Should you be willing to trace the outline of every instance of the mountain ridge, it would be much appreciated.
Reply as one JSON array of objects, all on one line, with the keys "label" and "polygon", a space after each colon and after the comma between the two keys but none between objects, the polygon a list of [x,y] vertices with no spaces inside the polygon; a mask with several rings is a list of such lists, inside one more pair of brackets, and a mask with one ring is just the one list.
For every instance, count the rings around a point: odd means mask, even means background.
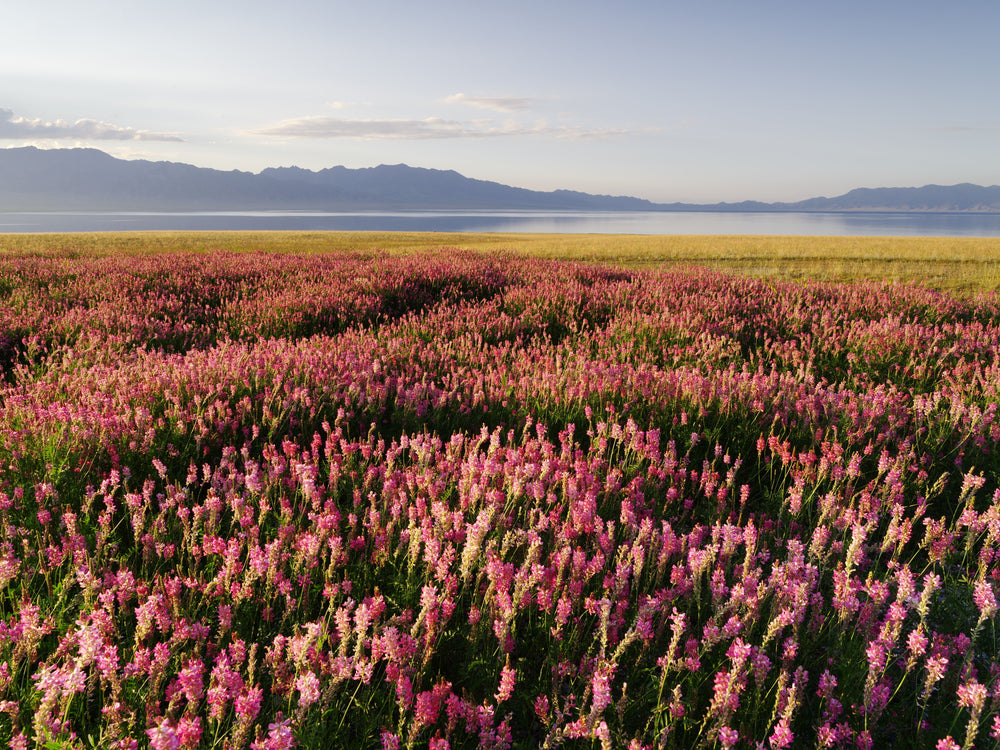
[{"label": "mountain ridge", "polygon": [[93,210],[213,210],[288,209],[317,210],[567,210],[761,212],[840,212],[887,211],[1000,213],[1000,186],[982,186],[969,183],[896,188],[857,188],[840,196],[812,198],[797,202],[769,203],[751,200],[734,203],[658,203],[630,196],[597,195],[573,190],[536,191],[463,176],[455,170],[443,170],[397,164],[353,169],[338,165],[315,171],[295,166],[267,168],[258,173],[237,170],[225,171],[168,161],[122,160],[94,148],[46,149],[27,147],[0,149],[0,211]]}]

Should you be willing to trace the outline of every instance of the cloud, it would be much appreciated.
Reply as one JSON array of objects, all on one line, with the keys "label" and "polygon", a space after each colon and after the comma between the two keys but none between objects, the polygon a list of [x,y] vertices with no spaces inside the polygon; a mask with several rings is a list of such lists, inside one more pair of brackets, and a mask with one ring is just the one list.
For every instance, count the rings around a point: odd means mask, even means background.
[{"label": "cloud", "polygon": [[457,93],[440,100],[442,103],[463,104],[478,108],[502,112],[512,112],[532,108],[538,100],[525,97],[482,97],[468,96],[462,93]]},{"label": "cloud", "polygon": [[120,141],[125,140],[183,142],[181,138],[174,135],[153,132],[124,127],[89,119],[80,119],[71,124],[61,120],[46,122],[39,119],[32,120],[22,117],[15,117],[12,110],[0,107],[0,139],[71,139]]},{"label": "cloud", "polygon": [[626,131],[605,129],[588,129],[571,126],[551,126],[542,121],[531,124],[509,121],[498,124],[492,120],[459,121],[430,118],[419,120],[408,119],[360,120],[342,119],[324,116],[312,116],[287,120],[253,132],[253,134],[276,137],[322,139],[349,138],[365,140],[401,140],[468,139],[523,136],[540,136],[579,140],[594,140],[624,135]]}]

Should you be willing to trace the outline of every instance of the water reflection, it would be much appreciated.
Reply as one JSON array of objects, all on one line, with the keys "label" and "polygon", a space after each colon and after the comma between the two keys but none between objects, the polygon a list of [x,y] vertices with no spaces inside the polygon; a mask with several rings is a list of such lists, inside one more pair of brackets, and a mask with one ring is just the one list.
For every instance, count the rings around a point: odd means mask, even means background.
[{"label": "water reflection", "polygon": [[225,212],[70,212],[0,213],[0,232],[183,231],[271,230],[294,231],[398,231],[641,234],[822,235],[1000,237],[1000,214],[870,212],[866,213],[638,212],[420,211],[378,212],[255,211],[251,212],[229,211]]}]

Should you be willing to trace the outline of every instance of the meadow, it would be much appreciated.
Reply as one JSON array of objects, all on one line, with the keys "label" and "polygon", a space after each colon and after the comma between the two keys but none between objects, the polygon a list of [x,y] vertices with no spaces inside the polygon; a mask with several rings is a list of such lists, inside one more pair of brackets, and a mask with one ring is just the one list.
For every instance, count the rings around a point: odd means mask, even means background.
[{"label": "meadow", "polygon": [[1000,645],[996,625],[1000,579],[1000,299],[995,292],[1000,241],[854,238],[616,238],[337,234],[0,235],[0,740],[13,748],[631,748],[979,748],[1000,746]]}]

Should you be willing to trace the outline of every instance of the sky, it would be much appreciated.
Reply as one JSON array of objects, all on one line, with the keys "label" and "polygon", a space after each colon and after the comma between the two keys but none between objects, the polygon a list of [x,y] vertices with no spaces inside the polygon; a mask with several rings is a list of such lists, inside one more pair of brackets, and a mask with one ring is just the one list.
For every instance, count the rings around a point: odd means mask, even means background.
[{"label": "sky", "polygon": [[842,194],[852,188],[1000,182],[1000,57],[997,53],[1000,5],[996,0],[825,0],[630,0],[594,2],[590,0],[267,0],[130,0],[47,1],[6,3],[0,22],[0,147],[95,147],[120,158],[174,161],[219,169],[256,172],[274,166],[361,168],[391,163],[456,171],[468,177],[538,190],[567,189],[644,198],[658,202],[787,201]]}]

